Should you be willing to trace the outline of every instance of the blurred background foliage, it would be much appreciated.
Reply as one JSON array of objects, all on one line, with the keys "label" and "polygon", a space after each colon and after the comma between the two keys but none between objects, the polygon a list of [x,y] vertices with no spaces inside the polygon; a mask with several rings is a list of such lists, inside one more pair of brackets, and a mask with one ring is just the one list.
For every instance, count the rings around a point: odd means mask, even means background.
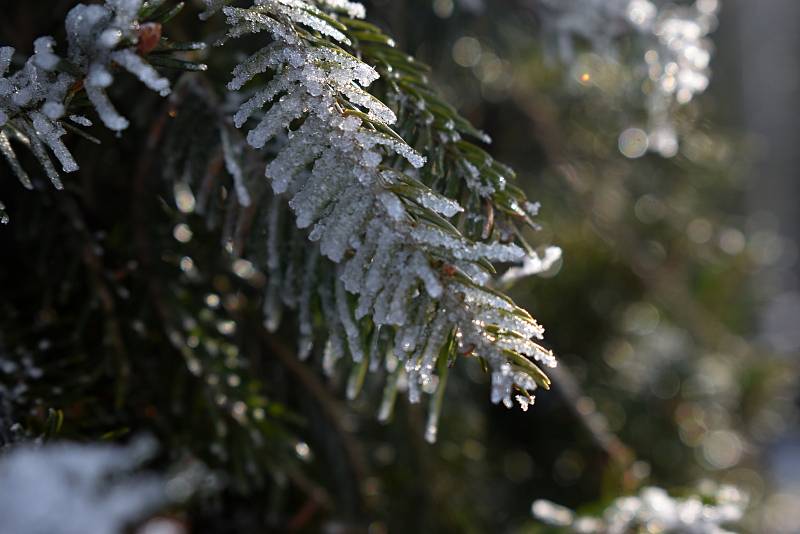
[{"label": "blurred background foliage", "polygon": [[[678,110],[674,118],[681,145],[675,157],[639,153],[622,134],[646,129],[641,50],[636,35],[622,35],[609,55],[584,47],[566,64],[542,41],[537,2],[479,2],[436,0],[432,2],[374,3],[402,46],[433,66],[433,78],[464,114],[493,138],[492,155],[514,166],[528,195],[542,202],[542,230],[530,238],[538,244],[554,243],[564,248],[564,261],[548,274],[518,283],[511,293],[548,327],[548,341],[561,359],[553,393],[538,396],[535,409],[523,415],[479,405],[469,432],[482,429],[481,463],[491,459],[499,464],[492,478],[468,477],[476,486],[455,482],[441,502],[452,502],[457,487],[464,489],[466,503],[486,488],[508,505],[489,513],[486,528],[534,530],[533,522],[510,510],[523,510],[531,495],[578,507],[613,497],[643,483],[688,488],[705,478],[734,483],[751,495],[751,514],[745,530],[791,531],[798,526],[790,504],[796,499],[768,469],[773,451],[796,424],[796,347],[776,346],[762,335],[762,313],[770,295],[759,286],[766,272],[796,264],[797,245],[779,231],[775,215],[752,209],[753,162],[762,156],[765,142],[744,129],[737,72],[723,72],[717,81],[716,65],[732,66],[737,52],[737,18],[743,15],[735,2],[722,4],[722,24],[712,36],[718,44],[709,91]],[[462,435],[452,434],[459,422],[451,414],[443,426],[439,455],[470,457]],[[445,414],[466,413],[467,396],[446,400]],[[792,171],[774,180],[793,181]],[[429,9],[429,17],[409,16]]]},{"label": "blurred background foliage", "polygon": [[[146,94],[128,110],[136,130],[116,140],[106,134],[101,152],[87,143],[75,148],[83,169],[64,191],[28,197],[9,191],[19,186],[4,174],[0,188],[12,211],[26,214],[2,232],[0,249],[15,252],[2,272],[2,352],[29,363],[3,375],[8,384],[24,373],[55,376],[29,397],[50,399],[28,413],[24,427],[6,431],[3,442],[39,435],[84,439],[125,439],[133,431],[150,430],[162,444],[161,464],[201,462],[214,471],[225,489],[167,513],[189,532],[255,532],[260,524],[282,531],[370,532],[545,532],[530,515],[531,501],[543,498],[588,511],[648,484],[689,491],[704,479],[736,484],[752,501],[743,531],[795,532],[799,529],[796,482],[779,475],[797,471],[796,346],[772,343],[762,335],[766,303],[783,290],[778,283],[769,294],[760,286],[773,269],[796,270],[797,248],[770,216],[748,201],[760,144],[744,131],[734,74],[727,73],[674,115],[681,146],[673,158],[639,151],[621,133],[635,135],[645,127],[640,50],[629,35],[619,37],[611,54],[580,46],[568,62],[544,46],[536,2],[521,0],[377,0],[365,3],[371,19],[394,36],[399,46],[432,66],[431,80],[465,116],[493,138],[490,154],[514,167],[529,197],[542,202],[541,231],[526,236],[536,245],[560,245],[565,257],[549,273],[517,283],[510,293],[548,328],[547,343],[560,357],[552,391],[540,393],[530,411],[508,410],[488,403],[486,377],[477,365],[456,365],[451,374],[436,445],[423,442],[424,408],[399,401],[391,425],[375,421],[378,389],[345,403],[345,376],[327,383],[316,368],[299,365],[291,352],[291,328],[269,337],[261,327],[255,289],[212,253],[217,234],[174,208],[167,190],[158,204],[143,199],[145,191],[162,189],[167,163],[159,153],[160,132],[145,118],[183,112]],[[0,24],[15,46],[26,50],[35,35],[55,33],[72,1],[15,6]],[[724,4],[717,42],[735,42],[737,6]],[[193,8],[172,22],[171,36],[200,37]],[[195,277],[182,258],[204,258],[214,269]],[[730,66],[736,48],[720,45],[716,62]],[[217,408],[245,402],[250,419]],[[89,361],[96,373],[76,376],[71,369]],[[36,272],[36,284],[17,284]],[[203,114],[203,105],[184,113]]]}]

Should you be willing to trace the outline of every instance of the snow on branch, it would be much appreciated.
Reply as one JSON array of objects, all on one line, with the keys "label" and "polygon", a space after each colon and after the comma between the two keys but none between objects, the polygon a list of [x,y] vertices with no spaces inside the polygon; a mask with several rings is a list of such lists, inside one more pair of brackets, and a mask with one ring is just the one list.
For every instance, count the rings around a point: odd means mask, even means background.
[{"label": "snow on branch", "polygon": [[[324,368],[330,371],[348,353],[358,369],[375,369],[382,355],[392,374],[388,390],[405,387],[412,402],[420,401],[424,392],[432,395],[428,439],[434,440],[447,368],[457,354],[480,358],[492,374],[492,401],[511,407],[515,399],[526,409],[533,400],[532,391],[550,382],[539,366],[555,367],[553,354],[538,343],[544,330],[531,316],[489,285],[495,270],[491,262],[518,263],[534,255],[515,227],[517,221],[530,225],[537,206],[508,181],[514,173],[461,135],[489,141],[433,92],[413,59],[394,50],[392,40],[361,19],[364,6],[344,0],[257,0],[248,8],[230,7],[225,0],[207,0],[203,19],[221,10],[229,25],[226,40],[253,34],[267,34],[266,45],[236,66],[228,86],[240,104],[232,118],[233,126],[247,130],[246,143],[261,154],[273,194],[266,220],[266,265],[269,276],[265,306],[268,328],[278,328],[281,302],[299,309],[301,358],[309,353],[313,337],[311,298],[318,299],[328,336],[324,352]],[[170,83],[151,66],[167,63],[153,51],[182,50],[160,39],[160,26],[146,22],[163,2],[144,3],[140,0],[107,0],[104,4],[78,5],[67,16],[68,49],[65,58],[57,55],[52,37],[37,39],[34,55],[10,76],[13,49],[0,48],[0,150],[25,187],[34,187],[14,154],[10,141],[20,142],[33,152],[56,187],[62,187],[51,153],[66,173],[79,167],[61,139],[68,129],[78,132],[92,121],[70,109],[73,97],[83,90],[105,126],[118,132],[129,125],[106,96],[117,69],[125,69],[162,96],[171,92]],[[242,136],[221,119],[212,120],[219,155],[234,183],[236,205],[256,211],[262,190],[254,186]],[[292,210],[296,228],[287,236],[290,242],[309,239],[316,244],[311,253],[294,253],[304,266],[281,260],[284,205]],[[428,141],[416,136],[414,148],[395,130],[397,114],[420,130],[428,128]],[[371,85],[394,64],[407,74],[388,76],[387,104],[370,92]],[[193,196],[184,176],[174,184],[200,210],[207,200]],[[299,295],[289,295],[290,279],[302,285]],[[317,267],[320,262],[330,262],[324,273]]]},{"label": "snow on branch", "polygon": [[149,439],[140,439],[125,447],[106,444],[88,444],[58,443],[39,446],[28,444],[15,446],[5,450],[0,458],[0,532],[19,534],[120,534],[134,522],[163,507],[171,501],[165,480],[155,475],[131,473],[153,455],[154,444]]},{"label": "snow on branch", "polygon": [[[429,188],[418,179],[427,160],[392,129],[396,113],[367,90],[379,76],[375,69],[350,52],[349,28],[337,19],[336,10],[361,15],[350,3],[295,0],[258,0],[249,8],[221,7],[229,26],[227,39],[264,32],[270,37],[266,45],[235,67],[228,88],[235,91],[244,89],[248,98],[233,116],[235,126],[248,128],[247,141],[255,149],[277,146],[277,154],[266,166],[265,173],[276,195],[286,196],[299,228],[308,229],[310,240],[318,243],[320,254],[337,265],[331,288],[319,294],[330,335],[325,352],[324,368],[329,369],[348,351],[356,365],[365,359],[365,325],[372,324],[376,331],[393,331],[393,355],[400,361],[411,402],[419,402],[422,392],[435,393],[440,380],[439,363],[455,353],[483,358],[492,372],[492,400],[510,407],[515,397],[526,409],[538,384],[546,387],[550,382],[537,365],[555,366],[553,354],[533,340],[541,338],[543,330],[533,318],[504,295],[486,287],[492,262],[520,262],[527,255],[517,244],[469,240],[447,219],[464,210],[457,202]],[[526,214],[494,174],[494,185],[483,196],[501,194],[508,198],[508,210],[526,218]],[[476,183],[492,168],[480,169],[465,157],[459,162]],[[267,83],[251,83],[263,72],[270,76]],[[438,414],[432,409],[431,420],[434,424]],[[427,435],[435,440],[435,427]]]},{"label": "snow on branch", "polygon": [[[38,38],[34,43],[34,54],[15,72],[9,73],[15,50],[10,47],[0,47],[0,151],[24,187],[33,189],[32,182],[20,164],[11,145],[12,140],[32,151],[56,189],[63,188],[59,171],[51,158],[52,153],[64,173],[77,171],[78,164],[61,139],[69,130],[81,132],[78,127],[92,126],[92,121],[83,115],[69,113],[70,103],[82,89],[105,126],[116,132],[128,128],[129,121],[119,114],[106,93],[114,81],[113,70],[121,68],[136,76],[145,86],[163,96],[170,92],[170,82],[142,57],[159,43],[161,27],[158,22],[144,23],[139,19],[142,13],[154,10],[140,0],[106,0],[104,4],[77,5],[66,15],[66,28],[68,44],[65,58],[56,54],[56,40],[48,36]],[[0,215],[7,221],[0,203]]]}]

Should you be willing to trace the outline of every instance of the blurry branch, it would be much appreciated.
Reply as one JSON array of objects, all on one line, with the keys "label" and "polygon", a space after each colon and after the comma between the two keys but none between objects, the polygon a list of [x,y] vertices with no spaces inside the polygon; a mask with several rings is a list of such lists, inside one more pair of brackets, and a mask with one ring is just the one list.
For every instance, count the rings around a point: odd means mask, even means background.
[{"label": "blurry branch", "polygon": [[633,464],[635,457],[633,452],[620,438],[610,431],[598,411],[588,412],[580,408],[581,399],[585,397],[576,378],[562,361],[559,366],[553,370],[552,375],[553,380],[557,387],[554,388],[566,402],[573,414],[584,428],[590,435],[596,446],[606,453],[611,461],[622,471],[626,470]]},{"label": "blurry branch", "polygon": [[357,483],[359,494],[368,469],[362,459],[364,455],[359,444],[342,424],[346,414],[343,406],[319,379],[317,375],[304,363],[299,360],[294,353],[276,339],[275,335],[270,335],[265,329],[261,328],[259,333],[264,343],[270,351],[292,375],[302,383],[305,391],[311,394],[334,429],[340,440]]},{"label": "blurry branch", "polygon": [[308,500],[288,522],[286,526],[288,531],[292,531],[299,530],[307,526],[315,513],[320,509],[331,511],[335,510],[335,505],[333,499],[327,491],[305,475],[300,470],[290,467],[287,471],[287,475],[294,484],[308,496]]},{"label": "blurry branch", "polygon": [[81,209],[73,197],[68,195],[64,195],[64,201],[57,203],[65,213],[68,219],[78,230],[83,240],[81,258],[88,271],[88,281],[93,288],[103,314],[103,319],[106,323],[105,340],[113,347],[115,356],[118,361],[118,376],[114,400],[116,408],[122,408],[127,391],[127,386],[130,376],[131,368],[121,327],[116,309],[114,294],[106,281],[106,272],[102,260],[102,256],[98,251],[99,247],[89,230]]}]

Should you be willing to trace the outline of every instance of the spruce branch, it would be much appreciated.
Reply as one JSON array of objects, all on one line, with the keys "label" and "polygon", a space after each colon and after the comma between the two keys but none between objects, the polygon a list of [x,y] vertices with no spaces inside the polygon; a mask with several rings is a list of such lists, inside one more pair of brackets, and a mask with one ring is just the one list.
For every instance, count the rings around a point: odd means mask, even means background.
[{"label": "spruce branch", "polygon": [[[329,332],[323,366],[329,371],[348,352],[355,364],[376,360],[388,351],[399,360],[412,403],[444,386],[436,367],[457,353],[481,357],[492,373],[492,400],[511,407],[515,390],[517,399],[526,409],[537,386],[549,387],[549,380],[534,361],[551,367],[556,364],[551,352],[532,340],[544,332],[528,313],[487,285],[494,270],[490,262],[521,262],[526,253],[512,241],[520,234],[508,226],[501,231],[481,220],[472,240],[448,219],[458,214],[461,228],[476,213],[451,198],[458,195],[485,210],[529,224],[537,206],[527,202],[520,190],[506,182],[514,173],[473,144],[462,140],[461,134],[482,136],[440,100],[419,75],[420,67],[407,60],[397,68],[417,77],[416,86],[401,78],[393,86],[395,104],[413,103],[419,111],[432,108],[433,122],[425,115],[404,113],[402,118],[412,124],[405,131],[428,129],[429,137],[443,137],[443,142],[417,140],[418,152],[393,127],[399,123],[396,111],[367,91],[379,72],[359,58],[361,42],[386,48],[372,51],[388,65],[392,42],[374,29],[325,5],[296,0],[258,1],[249,8],[222,7],[229,27],[227,40],[264,31],[269,37],[266,45],[235,68],[228,89],[237,91],[247,87],[246,100],[232,117],[236,127],[244,127],[252,116],[259,120],[247,132],[250,147],[274,153],[265,167],[275,195],[286,197],[300,229],[309,228],[308,238],[319,244],[319,254],[337,265],[319,278],[318,295]],[[427,171],[422,153],[430,151],[445,162],[438,171]],[[452,182],[433,189],[423,181],[434,182],[445,176]],[[252,81],[264,72],[272,79],[256,88]],[[275,250],[267,256],[268,266],[280,262]],[[439,416],[434,408],[429,416],[433,426]],[[310,292],[303,290],[300,302],[310,299]],[[450,352],[439,350],[452,338]],[[246,203],[237,184],[238,203]],[[369,354],[366,339],[375,339]],[[268,243],[277,233],[269,227]]]},{"label": "spruce branch", "polygon": [[[114,72],[123,69],[134,75],[147,87],[163,96],[170,93],[170,83],[145,58],[149,53],[203,48],[201,42],[181,46],[161,37],[162,24],[172,18],[182,3],[167,11],[164,1],[144,2],[140,0],[107,0],[103,5],[78,5],[68,12],[65,23],[68,43],[65,58],[56,54],[56,41],[51,36],[39,37],[34,43],[34,54],[27,59],[21,68],[9,75],[14,52],[12,47],[0,47],[0,151],[23,186],[33,190],[33,184],[20,163],[10,141],[21,144],[33,153],[56,189],[63,189],[60,173],[51,159],[51,152],[66,174],[78,170],[78,164],[62,140],[68,130],[94,141],[82,128],[92,126],[92,121],[82,114],[81,97],[85,96],[106,127],[118,132],[127,128],[130,122],[119,114],[107,95],[107,91],[114,81]],[[150,59],[157,65],[170,59],[170,55],[153,54]],[[204,65],[185,62],[183,68],[205,69]],[[0,221],[9,222],[4,209],[0,203]]]},{"label": "spruce branch", "polygon": [[[522,237],[521,227],[536,227],[532,220],[538,208],[512,182],[515,174],[472,141],[489,141],[431,89],[425,66],[395,50],[393,41],[363,19],[363,6],[348,1],[260,0],[245,8],[227,6],[225,1],[208,1],[204,19],[221,8],[229,29],[219,46],[244,35],[266,35],[265,45],[237,66],[227,88],[240,105],[231,118],[214,102],[204,114],[173,117],[174,130],[184,132],[166,139],[163,149],[164,175],[171,181],[178,213],[204,215],[210,228],[218,228],[234,274],[247,282],[264,278],[265,326],[276,330],[286,307],[297,311],[300,359],[308,356],[320,331],[324,330],[323,368],[330,374],[347,354],[354,363],[347,396],[357,396],[367,372],[385,368],[390,376],[379,417],[388,419],[398,386],[405,387],[412,403],[432,395],[427,437],[434,441],[447,370],[460,356],[477,358],[492,375],[492,401],[511,407],[516,399],[525,410],[533,400],[533,391],[551,383],[541,368],[556,366],[552,352],[539,344],[544,330],[528,313],[492,286],[496,263],[506,264],[533,260],[544,264]],[[172,91],[169,83],[144,58],[156,65],[172,67],[171,52],[198,47],[161,40],[159,26],[176,12],[164,2],[109,0],[104,5],[78,6],[67,17],[69,48],[66,61],[55,55],[52,38],[38,39],[34,56],[0,88],[0,108],[5,112],[0,147],[25,186],[31,183],[9,146],[11,137],[27,143],[58,187],[62,183],[47,152],[48,146],[69,172],[78,166],[60,139],[66,131],[62,126],[78,91],[84,91],[107,127],[119,131],[129,124],[114,109],[103,90],[113,82],[112,70],[123,67],[163,96]],[[175,327],[169,339],[184,352],[188,341]],[[186,277],[192,280],[195,259],[181,259]],[[86,117],[69,114],[76,127],[91,124]],[[4,52],[3,74],[8,68],[11,51]],[[256,177],[261,166],[271,186]],[[185,78],[186,92],[196,91],[190,78]],[[224,168],[231,185],[218,174]]]}]

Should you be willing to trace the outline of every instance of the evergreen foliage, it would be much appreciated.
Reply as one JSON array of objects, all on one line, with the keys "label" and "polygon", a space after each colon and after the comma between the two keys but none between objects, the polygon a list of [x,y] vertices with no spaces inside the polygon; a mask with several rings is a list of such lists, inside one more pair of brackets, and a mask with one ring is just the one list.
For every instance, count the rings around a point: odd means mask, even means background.
[{"label": "evergreen foliage", "polygon": [[[536,89],[568,97],[545,102],[579,146],[561,149],[559,136],[523,141],[526,120],[515,121],[514,143],[537,147],[547,205],[561,210],[545,233],[535,221],[539,210],[512,168],[486,152],[491,138],[458,112],[433,80],[450,67],[431,68],[401,50],[359,3],[343,0],[210,0],[186,4],[169,0],[106,0],[64,9],[62,28],[35,40],[30,58],[9,47],[0,47],[0,149],[6,161],[0,186],[1,250],[7,250],[0,279],[0,534],[149,532],[154,511],[170,518],[174,532],[240,532],[321,530],[482,532],[502,526],[527,531],[626,532],[639,528],[713,533],[745,517],[746,495],[726,485],[680,499],[652,486],[636,491],[654,464],[654,483],[686,484],[698,475],[691,466],[666,474],[654,445],[676,411],[682,439],[693,413],[719,414],[718,396],[692,397],[689,386],[648,423],[660,432],[619,435],[647,452],[636,458],[601,412],[648,412],[642,392],[679,373],[685,384],[701,383],[709,358],[673,364],[671,346],[644,347],[637,373],[625,367],[585,370],[571,353],[558,365],[538,321],[508,295],[513,284],[561,265],[561,250],[550,239],[575,245],[566,283],[535,277],[521,299],[557,329],[561,316],[568,320],[554,337],[573,354],[615,353],[601,332],[615,332],[611,317],[592,317],[597,278],[581,279],[584,272],[603,273],[605,285],[634,324],[657,297],[628,276],[641,273],[641,255],[619,253],[642,243],[636,226],[596,207],[593,197],[629,199],[608,184],[624,174],[609,152],[648,162],[655,175],[677,172],[682,147],[699,134],[689,104],[706,90],[718,2],[701,0],[679,8],[648,0],[542,0],[533,6],[550,66],[535,52]],[[720,327],[695,345],[732,353],[727,372],[747,385],[725,393],[725,408],[743,415],[703,421],[720,437],[755,441],[763,413],[782,413],[788,366],[755,359],[757,351]],[[579,513],[535,497],[530,487],[585,465],[591,495],[602,494],[600,503]],[[582,88],[591,85],[601,57],[609,57],[627,84],[618,101],[584,104],[553,71],[563,67]],[[642,128],[615,122],[633,86]],[[496,510],[522,500],[531,522],[519,525]],[[637,194],[662,189],[654,180],[624,185]],[[568,496],[553,482],[540,495],[571,504]],[[478,402],[471,381],[490,387],[490,403]],[[514,114],[538,105],[539,95],[525,94]],[[501,474],[529,485],[488,487]],[[572,166],[603,176],[587,186]],[[477,62],[471,68],[489,86],[489,67]],[[452,48],[443,33],[430,40],[435,50]],[[78,522],[60,521],[73,510],[90,509]],[[668,215],[664,226],[686,226],[681,214]],[[553,168],[569,177],[553,193]],[[704,314],[669,318],[681,327]],[[522,444],[542,454],[532,464]],[[708,333],[700,319],[686,330]],[[601,214],[588,223],[579,213]],[[437,0],[434,11],[454,6]],[[158,449],[142,433],[155,435]]]},{"label": "evergreen foliage", "polygon": [[[300,358],[308,357],[312,346],[312,298],[318,297],[327,332],[323,366],[329,374],[347,351],[356,365],[349,397],[355,397],[365,368],[377,369],[390,346],[394,348],[388,366],[392,372],[381,413],[387,419],[398,379],[407,383],[410,401],[419,403],[421,392],[435,393],[458,353],[479,357],[492,372],[492,401],[511,407],[514,396],[525,409],[533,400],[532,391],[550,382],[534,361],[555,366],[553,354],[530,338],[542,339],[543,329],[505,295],[487,287],[494,270],[490,262],[520,262],[526,252],[512,242],[519,237],[518,224],[529,224],[537,209],[512,183],[513,172],[461,136],[482,135],[438,99],[425,80],[422,66],[394,52],[391,40],[374,27],[351,16],[363,17],[363,7],[356,4],[261,0],[246,8],[222,6],[225,2],[209,2],[204,19],[223,9],[229,29],[225,40],[266,31],[268,44],[234,68],[227,90],[237,91],[262,73],[269,72],[270,82],[249,94],[233,116],[233,124],[240,129],[255,113],[262,117],[246,136],[248,146],[261,150],[269,143],[266,172],[276,196],[266,217],[268,287],[264,306],[268,328],[276,329],[282,304],[300,309]],[[129,123],[115,111],[104,91],[113,81],[108,67],[113,63],[135,74],[145,85],[166,97],[170,83],[142,59],[159,46],[167,50],[203,48],[199,42],[180,47],[150,36],[158,14],[160,6],[120,0],[101,6],[76,6],[67,17],[68,65],[53,53],[53,38],[39,38],[34,56],[9,81],[3,109],[9,133],[28,132],[19,140],[29,145],[57,188],[63,187],[42,145],[49,146],[68,173],[79,168],[60,139],[65,133],[62,122],[75,93],[83,89],[105,125],[112,130],[124,130]],[[236,195],[237,208],[261,212],[259,199],[250,194],[241,162],[245,149],[223,120],[218,120],[220,149]],[[287,199],[299,230],[320,247],[290,263],[282,257],[278,212]],[[416,140],[416,150],[391,128],[398,120],[397,113],[365,89],[381,75],[360,58],[362,41],[368,44],[363,59],[378,61],[391,83],[384,97],[399,110],[403,133]],[[190,213],[195,207],[181,208],[194,195],[188,183],[201,179],[186,168],[175,185],[177,208]],[[26,188],[31,186],[5,136],[6,156]],[[434,396],[427,435],[434,442],[441,394]],[[334,262],[330,278],[315,275],[321,257]],[[241,259],[236,273],[246,278],[255,274],[254,266]],[[420,171],[427,159],[419,153],[431,154],[430,171]],[[239,246],[236,256],[247,256],[253,247]],[[4,72],[13,50],[4,48]],[[451,145],[457,147],[455,158],[443,155]]]}]

